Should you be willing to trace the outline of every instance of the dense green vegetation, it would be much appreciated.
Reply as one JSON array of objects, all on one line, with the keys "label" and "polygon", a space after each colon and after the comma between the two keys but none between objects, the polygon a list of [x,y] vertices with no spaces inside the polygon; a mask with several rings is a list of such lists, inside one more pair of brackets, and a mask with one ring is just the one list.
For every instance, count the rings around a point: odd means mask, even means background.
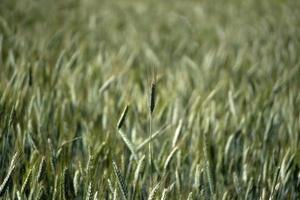
[{"label": "dense green vegetation", "polygon": [[[131,0],[67,0],[59,1],[37,0],[1,0],[0,5],[0,199],[171,199],[300,199],[300,34],[300,1],[294,0],[243,0],[160,1],[156,0],[135,1]],[[151,94],[154,101],[151,83],[155,83],[155,108],[150,116]],[[149,149],[153,152],[150,160]]]}]

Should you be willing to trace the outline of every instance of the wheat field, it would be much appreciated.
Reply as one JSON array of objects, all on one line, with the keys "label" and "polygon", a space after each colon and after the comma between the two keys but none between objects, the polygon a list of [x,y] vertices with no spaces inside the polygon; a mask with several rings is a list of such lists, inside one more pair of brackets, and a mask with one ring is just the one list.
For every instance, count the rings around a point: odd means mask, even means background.
[{"label": "wheat field", "polygon": [[223,0],[188,0],[184,1],[134,0],[65,0],[59,1],[37,0],[0,0],[0,199],[22,200],[39,199],[133,200],[138,199],[144,200],[253,199],[300,199],[300,0]]}]

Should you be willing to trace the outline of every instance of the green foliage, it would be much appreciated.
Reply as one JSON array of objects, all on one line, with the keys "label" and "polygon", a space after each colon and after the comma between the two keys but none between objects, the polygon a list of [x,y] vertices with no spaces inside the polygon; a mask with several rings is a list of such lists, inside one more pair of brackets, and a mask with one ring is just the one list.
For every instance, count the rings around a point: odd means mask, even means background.
[{"label": "green foliage", "polygon": [[147,0],[143,1],[125,0],[66,0],[62,1],[32,0],[1,0],[0,8],[0,199],[163,199],[300,199],[300,78],[300,1],[294,0],[267,1],[251,0],[238,1],[234,0],[170,1]]}]

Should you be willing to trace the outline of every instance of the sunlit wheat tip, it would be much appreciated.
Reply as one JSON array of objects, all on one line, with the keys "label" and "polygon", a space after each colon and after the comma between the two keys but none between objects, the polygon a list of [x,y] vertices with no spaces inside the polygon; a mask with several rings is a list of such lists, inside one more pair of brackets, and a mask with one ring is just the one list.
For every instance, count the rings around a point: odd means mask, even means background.
[{"label": "sunlit wheat tip", "polygon": [[126,117],[128,112],[129,106],[130,105],[126,105],[126,106],[123,111],[119,120],[117,124],[117,128],[120,129],[124,123]]}]

